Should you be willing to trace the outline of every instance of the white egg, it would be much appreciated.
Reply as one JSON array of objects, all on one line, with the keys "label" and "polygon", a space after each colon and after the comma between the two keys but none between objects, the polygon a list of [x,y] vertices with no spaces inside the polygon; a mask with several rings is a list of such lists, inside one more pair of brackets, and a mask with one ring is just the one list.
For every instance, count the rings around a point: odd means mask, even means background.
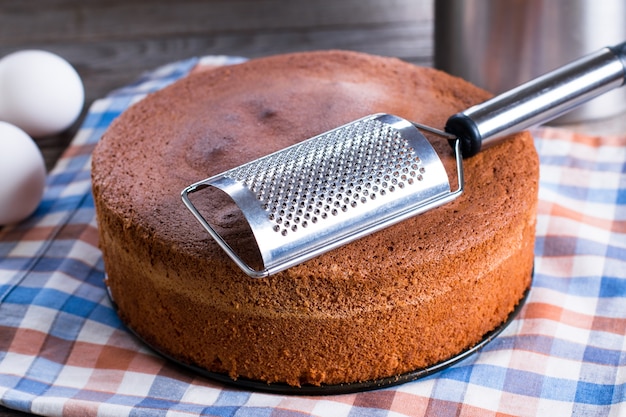
[{"label": "white egg", "polygon": [[22,130],[15,126],[5,122],[0,122],[0,226],[19,222],[32,214],[41,202],[45,184],[46,172],[44,160],[40,151],[35,142]]},{"label": "white egg", "polygon": [[70,126],[79,116],[84,104],[84,88],[80,77],[73,67],[64,59],[50,52],[39,50],[25,50],[12,53],[0,59],[0,120],[10,123],[20,128],[32,137],[41,137],[55,134],[61,132]]}]

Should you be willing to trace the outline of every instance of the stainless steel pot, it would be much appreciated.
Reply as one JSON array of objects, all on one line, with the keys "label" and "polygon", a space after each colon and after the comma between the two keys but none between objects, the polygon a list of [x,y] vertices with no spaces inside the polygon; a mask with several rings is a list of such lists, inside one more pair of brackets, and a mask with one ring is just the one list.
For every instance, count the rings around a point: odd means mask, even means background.
[{"label": "stainless steel pot", "polygon": [[[501,93],[597,49],[626,40],[626,0],[435,0],[435,67],[465,79],[495,94]],[[560,117],[555,123],[574,123],[613,116],[626,111],[626,89],[618,89],[595,99]]]}]

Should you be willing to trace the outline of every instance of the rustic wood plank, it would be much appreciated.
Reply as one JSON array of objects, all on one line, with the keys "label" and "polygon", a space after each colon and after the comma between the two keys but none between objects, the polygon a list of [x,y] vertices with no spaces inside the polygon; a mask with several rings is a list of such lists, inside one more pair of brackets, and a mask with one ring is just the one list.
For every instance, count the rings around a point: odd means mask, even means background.
[{"label": "rustic wood plank", "polygon": [[141,37],[189,34],[212,34],[222,32],[244,32],[293,29],[361,26],[369,25],[432,20],[432,2],[427,0],[341,0],[299,0],[285,1],[281,0],[181,1],[173,2],[165,0],[153,1],[130,0],[126,1],[50,1],[24,2],[3,0],[0,4],[0,43],[8,45],[32,42],[45,38],[50,42],[107,39],[125,39]]}]

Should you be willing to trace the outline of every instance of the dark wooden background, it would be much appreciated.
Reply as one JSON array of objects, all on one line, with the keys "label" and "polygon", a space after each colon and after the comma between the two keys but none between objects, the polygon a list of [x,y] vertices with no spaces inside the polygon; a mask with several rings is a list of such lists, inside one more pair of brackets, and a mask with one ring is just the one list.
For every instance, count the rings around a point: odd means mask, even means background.
[{"label": "dark wooden background", "polygon": [[[53,52],[67,59],[80,74],[86,88],[86,106],[113,89],[129,84],[143,72],[166,63],[195,56],[212,55],[230,55],[253,57],[296,51],[323,49],[346,49],[397,57],[416,64],[432,65],[433,0],[177,0],[0,0],[0,57],[17,50],[37,48]],[[80,119],[72,128],[60,135],[37,140],[49,170],[69,142],[80,124]],[[0,406],[0,417],[23,415]]]}]

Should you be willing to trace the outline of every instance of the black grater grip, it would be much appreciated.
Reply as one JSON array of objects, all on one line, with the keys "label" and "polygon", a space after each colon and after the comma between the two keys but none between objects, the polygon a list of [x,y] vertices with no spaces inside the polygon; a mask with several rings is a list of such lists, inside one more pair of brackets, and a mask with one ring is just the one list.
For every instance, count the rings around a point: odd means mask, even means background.
[{"label": "black grater grip", "polygon": [[[448,119],[445,126],[445,131],[454,135],[459,139],[461,147],[461,152],[464,157],[469,157],[475,155],[481,150],[482,140],[482,135],[475,122],[472,118],[463,113],[457,113]],[[450,145],[453,145],[452,140]]]}]

